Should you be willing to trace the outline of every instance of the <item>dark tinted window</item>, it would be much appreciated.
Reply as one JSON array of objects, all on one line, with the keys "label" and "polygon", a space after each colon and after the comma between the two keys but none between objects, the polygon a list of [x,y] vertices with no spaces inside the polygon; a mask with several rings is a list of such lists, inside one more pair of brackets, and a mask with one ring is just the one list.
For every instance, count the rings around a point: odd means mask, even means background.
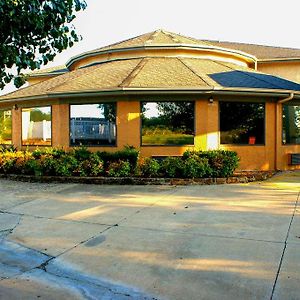
[{"label": "dark tinted window", "polygon": [[261,103],[253,103],[231,102],[220,102],[220,124],[221,144],[264,144],[265,140],[265,105]]},{"label": "dark tinted window", "polygon": [[283,105],[283,144],[300,144],[300,105]]}]

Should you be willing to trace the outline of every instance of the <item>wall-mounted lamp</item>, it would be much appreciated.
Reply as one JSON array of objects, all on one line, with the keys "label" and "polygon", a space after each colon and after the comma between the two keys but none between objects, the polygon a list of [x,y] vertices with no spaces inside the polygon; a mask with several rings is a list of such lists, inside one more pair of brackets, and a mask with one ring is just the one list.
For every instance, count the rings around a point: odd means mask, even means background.
[{"label": "wall-mounted lamp", "polygon": [[208,99],[209,104],[213,104],[214,100],[212,96]]},{"label": "wall-mounted lamp", "polygon": [[18,110],[18,108],[17,104],[14,104],[13,107],[14,110]]}]

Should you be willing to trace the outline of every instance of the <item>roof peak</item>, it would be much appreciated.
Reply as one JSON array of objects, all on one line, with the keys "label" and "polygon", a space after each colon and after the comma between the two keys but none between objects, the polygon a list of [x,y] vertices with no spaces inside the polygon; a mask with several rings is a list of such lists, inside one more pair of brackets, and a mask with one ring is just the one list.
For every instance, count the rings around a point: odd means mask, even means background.
[{"label": "roof peak", "polygon": [[96,52],[101,51],[118,49],[125,48],[137,47],[153,45],[153,46],[162,45],[190,45],[209,46],[213,46],[209,42],[186,36],[178,33],[172,32],[162,28],[160,28],[153,31],[146,33],[124,40],[120,42],[115,43],[90,51],[91,52]]}]

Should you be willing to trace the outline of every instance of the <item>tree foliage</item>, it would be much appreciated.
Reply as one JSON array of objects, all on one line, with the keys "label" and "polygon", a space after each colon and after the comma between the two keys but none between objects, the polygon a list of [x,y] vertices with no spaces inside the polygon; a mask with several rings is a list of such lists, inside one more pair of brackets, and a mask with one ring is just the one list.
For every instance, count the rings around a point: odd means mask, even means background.
[{"label": "tree foliage", "polygon": [[[71,24],[75,17],[75,12],[82,10],[86,8],[86,4],[84,0],[0,0],[0,87],[1,89],[14,78],[14,82],[17,87],[21,86],[25,82],[25,78],[21,71],[26,69],[35,70],[53,60],[57,53],[61,52],[69,47],[72,47],[75,42],[79,41],[79,37]],[[16,68],[15,75],[13,69]]]},{"label": "tree foliage", "polygon": [[195,131],[194,130],[194,102],[158,102],[157,104],[157,108],[160,113],[162,117],[167,123],[176,125],[176,127],[182,127],[191,132]]}]

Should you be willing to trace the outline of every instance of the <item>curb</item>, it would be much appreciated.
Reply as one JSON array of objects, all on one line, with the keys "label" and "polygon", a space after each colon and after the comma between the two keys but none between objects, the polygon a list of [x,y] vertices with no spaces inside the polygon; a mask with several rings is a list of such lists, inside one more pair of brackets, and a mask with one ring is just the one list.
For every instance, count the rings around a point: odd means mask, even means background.
[{"label": "curb", "polygon": [[249,171],[247,172],[238,172],[234,174],[234,176],[226,178],[197,178],[193,179],[173,178],[150,178],[128,177],[75,177],[53,176],[38,176],[28,175],[6,174],[0,174],[0,178],[8,179],[17,181],[30,182],[53,183],[76,183],[106,185],[179,185],[204,185],[223,184],[246,183],[265,180],[271,177],[277,173],[276,171]]}]

